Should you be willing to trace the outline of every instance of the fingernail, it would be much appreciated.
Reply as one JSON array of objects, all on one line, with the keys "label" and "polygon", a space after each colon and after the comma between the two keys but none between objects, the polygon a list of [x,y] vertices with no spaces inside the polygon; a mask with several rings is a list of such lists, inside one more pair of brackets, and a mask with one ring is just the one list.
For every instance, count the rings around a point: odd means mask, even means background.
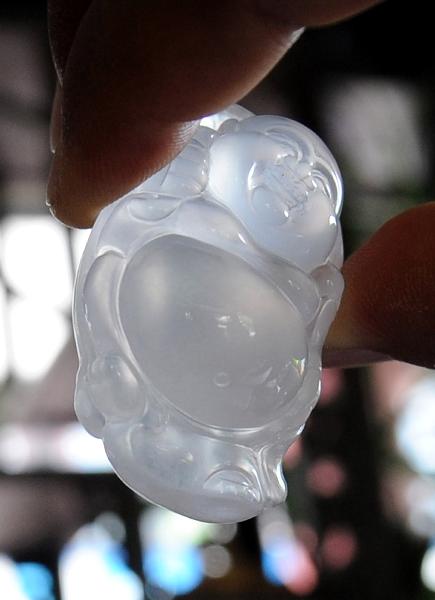
[{"label": "fingernail", "polygon": [[57,84],[53,101],[51,117],[49,131],[49,137],[50,149],[53,155],[56,151],[61,134],[62,106],[62,90],[58,82]]}]

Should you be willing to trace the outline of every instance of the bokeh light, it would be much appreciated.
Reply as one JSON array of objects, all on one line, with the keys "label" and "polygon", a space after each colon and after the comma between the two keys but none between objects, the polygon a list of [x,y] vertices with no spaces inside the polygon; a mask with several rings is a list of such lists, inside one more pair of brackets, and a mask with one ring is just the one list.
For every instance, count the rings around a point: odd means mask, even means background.
[{"label": "bokeh light", "polygon": [[314,493],[325,498],[331,498],[343,491],[346,484],[347,476],[343,465],[336,459],[327,457],[323,457],[318,459],[310,465],[306,475],[308,488]]},{"label": "bokeh light", "polygon": [[355,534],[348,526],[331,526],[325,533],[323,538],[321,550],[324,564],[328,568],[332,570],[342,570],[346,568],[352,563],[356,556],[358,549],[358,542]]},{"label": "bokeh light", "polygon": [[220,545],[215,544],[208,546],[203,550],[204,572],[208,577],[215,578],[223,577],[228,574],[232,566],[232,559],[229,550]]},{"label": "bokeh light", "polygon": [[194,546],[184,545],[178,547],[167,545],[154,545],[146,549],[144,556],[144,572],[149,583],[162,589],[174,595],[182,595],[192,592],[201,582],[203,578],[204,569],[202,556],[200,550]]},{"label": "bokeh light", "polygon": [[435,592],[435,545],[433,542],[427,549],[423,557],[420,573],[421,573],[421,578],[425,586],[431,591]]},{"label": "bokeh light", "polygon": [[396,422],[396,440],[398,448],[410,465],[416,472],[426,474],[435,474],[435,376],[431,373],[425,375],[422,379],[409,388],[405,395],[405,405]]},{"label": "bokeh light", "polygon": [[122,548],[117,544],[103,527],[97,523],[94,523],[83,527],[77,532],[64,548],[60,556],[59,569],[59,576],[63,600],[95,600],[95,598],[104,598],[104,600],[143,600],[144,594],[141,582],[135,573],[128,568]]}]

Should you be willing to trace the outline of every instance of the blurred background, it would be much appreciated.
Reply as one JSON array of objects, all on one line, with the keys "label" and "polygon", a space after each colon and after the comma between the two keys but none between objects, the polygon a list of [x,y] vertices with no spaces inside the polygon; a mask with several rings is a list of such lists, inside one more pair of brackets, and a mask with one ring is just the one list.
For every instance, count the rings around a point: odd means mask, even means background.
[{"label": "blurred background", "polygon": [[[143,503],[113,476],[99,441],[88,436],[75,421],[72,406],[76,360],[70,317],[72,282],[88,232],[68,230],[52,219],[45,208],[45,188],[49,163],[48,127],[54,79],[47,42],[45,4],[42,0],[3,0],[0,5],[0,598],[7,600],[120,600],[224,599],[266,599],[435,600],[435,372],[391,361],[368,369],[325,370],[321,399],[302,436],[284,458],[289,491],[287,503],[239,526],[200,523]],[[431,21],[427,2],[416,0],[412,3],[387,2],[357,19],[326,29],[305,32],[290,54],[242,104],[255,112],[280,114],[298,119],[320,133],[339,160],[345,181],[344,238],[348,254],[389,218],[411,206],[435,198],[434,150],[435,146],[435,76]]]}]

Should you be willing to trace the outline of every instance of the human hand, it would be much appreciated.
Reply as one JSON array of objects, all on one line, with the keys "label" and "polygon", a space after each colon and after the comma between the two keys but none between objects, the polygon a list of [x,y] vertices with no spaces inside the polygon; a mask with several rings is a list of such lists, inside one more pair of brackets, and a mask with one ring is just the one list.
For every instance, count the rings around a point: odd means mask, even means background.
[{"label": "human hand", "polygon": [[[107,0],[49,0],[49,26],[53,55],[59,80],[52,120],[52,139],[55,152],[48,190],[49,201],[56,217],[71,226],[90,227],[101,209],[160,168],[177,154],[193,133],[196,119],[237,101],[258,83],[285,53],[294,39],[294,32],[301,27],[327,24],[349,16],[377,2],[373,0],[334,0],[326,4],[318,0],[245,0],[204,4],[194,0],[179,3],[169,0],[146,4],[129,0],[120,4]],[[429,204],[405,213],[388,224],[346,262],[344,269],[346,289],[337,318],[328,337],[324,358],[326,365],[345,365],[374,360],[388,356],[433,367],[435,361],[435,310],[432,306],[435,288],[435,255],[434,248],[435,204]]]}]

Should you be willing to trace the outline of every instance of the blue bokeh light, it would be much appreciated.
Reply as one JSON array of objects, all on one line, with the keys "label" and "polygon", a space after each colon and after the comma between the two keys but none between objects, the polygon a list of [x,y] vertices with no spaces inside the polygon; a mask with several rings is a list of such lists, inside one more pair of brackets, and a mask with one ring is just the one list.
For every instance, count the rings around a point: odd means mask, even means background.
[{"label": "blue bokeh light", "polygon": [[196,588],[201,582],[203,578],[204,568],[202,557],[199,549],[191,545],[177,546],[153,545],[148,548],[144,556],[144,571],[149,583],[158,587],[172,594],[177,595],[187,594]]},{"label": "blue bokeh light", "polygon": [[28,562],[30,563],[21,563],[16,565],[19,578],[24,594],[31,600],[55,600],[53,590],[54,581],[51,573],[44,565]]}]

